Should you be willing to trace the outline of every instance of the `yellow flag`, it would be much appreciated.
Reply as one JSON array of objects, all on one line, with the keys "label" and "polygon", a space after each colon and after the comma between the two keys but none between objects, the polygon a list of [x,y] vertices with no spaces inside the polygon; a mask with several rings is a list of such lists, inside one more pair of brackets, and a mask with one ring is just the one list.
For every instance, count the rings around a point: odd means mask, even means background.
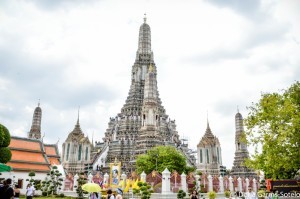
[{"label": "yellow flag", "polygon": [[138,186],[138,182],[139,182],[137,178],[135,182],[132,187],[133,188],[134,188],[138,189],[139,187]]},{"label": "yellow flag", "polygon": [[124,193],[127,193],[129,190],[131,182],[130,179],[127,179],[126,184],[126,186],[124,190]]}]

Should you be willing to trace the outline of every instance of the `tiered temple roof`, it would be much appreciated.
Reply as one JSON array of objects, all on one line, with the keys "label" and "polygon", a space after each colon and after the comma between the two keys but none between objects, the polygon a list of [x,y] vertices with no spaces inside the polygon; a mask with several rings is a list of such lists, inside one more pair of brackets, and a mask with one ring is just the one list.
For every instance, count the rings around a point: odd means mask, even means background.
[{"label": "tiered temple roof", "polygon": [[44,144],[45,151],[48,158],[50,164],[53,165],[60,165],[61,163],[58,149],[56,144]]},{"label": "tiered temple roof", "polygon": [[[25,138],[17,137],[12,135],[11,140],[9,147],[11,151],[12,155],[11,160],[6,164],[12,167],[14,171],[31,171],[44,172],[46,173],[50,171],[50,165],[56,165],[60,164],[60,157],[58,151],[57,145],[50,145],[44,145],[42,141],[37,139]],[[47,150],[45,150],[45,146],[46,146]]]}]

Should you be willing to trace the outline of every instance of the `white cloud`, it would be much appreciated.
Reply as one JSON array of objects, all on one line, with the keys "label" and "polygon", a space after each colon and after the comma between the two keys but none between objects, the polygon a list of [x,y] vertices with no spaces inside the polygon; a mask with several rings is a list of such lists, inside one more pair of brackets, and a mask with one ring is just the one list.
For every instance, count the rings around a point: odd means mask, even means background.
[{"label": "white cloud", "polygon": [[1,22],[0,27],[0,91],[5,95],[0,95],[0,120],[15,135],[26,136],[30,129],[33,110],[40,98],[43,111],[42,130],[46,133],[45,141],[54,143],[59,139],[61,144],[73,129],[77,119],[77,107],[81,105],[80,114],[81,129],[91,138],[94,132],[94,140],[102,140],[109,118],[118,114],[129,92],[131,67],[134,62],[138,39],[138,32],[144,12],[147,12],[149,22],[152,32],[152,47],[156,64],[158,68],[158,86],[163,104],[170,117],[176,120],[178,130],[180,134],[190,138],[190,146],[194,149],[206,130],[206,114],[208,110],[210,125],[213,133],[219,137],[223,150],[223,162],[228,168],[232,165],[234,153],[234,116],[238,105],[245,118],[247,114],[246,107],[259,99],[261,92],[272,92],[287,87],[300,77],[299,64],[299,13],[296,9],[298,1],[273,2],[263,1],[248,2],[250,11],[242,5],[227,3],[191,0],[183,2],[179,1],[106,1],[31,1],[27,1],[5,1],[0,9]]}]

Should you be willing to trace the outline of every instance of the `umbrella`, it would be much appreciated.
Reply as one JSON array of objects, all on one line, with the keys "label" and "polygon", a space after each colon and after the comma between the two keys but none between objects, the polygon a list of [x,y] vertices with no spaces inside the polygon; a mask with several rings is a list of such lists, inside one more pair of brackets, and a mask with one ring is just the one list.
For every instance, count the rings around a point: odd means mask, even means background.
[{"label": "umbrella", "polygon": [[7,172],[12,170],[12,168],[10,166],[0,163],[0,172]]},{"label": "umbrella", "polygon": [[94,183],[87,183],[83,185],[82,184],[82,188],[83,190],[91,193],[92,192],[100,192],[101,190],[101,188],[98,184]]}]

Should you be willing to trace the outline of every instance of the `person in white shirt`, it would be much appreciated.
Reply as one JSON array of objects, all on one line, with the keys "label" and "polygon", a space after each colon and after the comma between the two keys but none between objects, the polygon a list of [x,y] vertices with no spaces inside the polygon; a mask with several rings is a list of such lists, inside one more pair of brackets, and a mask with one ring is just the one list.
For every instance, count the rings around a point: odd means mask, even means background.
[{"label": "person in white shirt", "polygon": [[248,190],[248,192],[246,192],[246,197],[244,198],[249,199],[257,199],[256,193],[253,191],[252,190],[251,186]]},{"label": "person in white shirt", "polygon": [[28,184],[26,194],[26,198],[28,199],[32,199],[33,195],[34,197],[35,192],[35,188],[30,184]]},{"label": "person in white shirt", "polygon": [[122,189],[118,188],[116,190],[117,194],[116,199],[123,199],[122,194],[123,196],[123,192]]}]

